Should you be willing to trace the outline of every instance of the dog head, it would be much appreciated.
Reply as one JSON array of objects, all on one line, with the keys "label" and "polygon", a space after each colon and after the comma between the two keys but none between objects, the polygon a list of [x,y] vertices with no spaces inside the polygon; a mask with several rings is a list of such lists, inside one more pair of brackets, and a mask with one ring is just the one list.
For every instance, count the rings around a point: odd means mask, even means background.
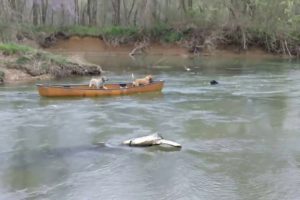
[{"label": "dog head", "polygon": [[217,85],[219,83],[215,80],[213,80],[209,82],[211,83],[209,84],[213,85]]},{"label": "dog head", "polygon": [[150,82],[149,83],[153,82],[153,78],[152,75],[148,75],[144,78],[146,79]]},{"label": "dog head", "polygon": [[103,83],[109,80],[107,77],[103,76],[102,78],[101,76],[101,79]]}]

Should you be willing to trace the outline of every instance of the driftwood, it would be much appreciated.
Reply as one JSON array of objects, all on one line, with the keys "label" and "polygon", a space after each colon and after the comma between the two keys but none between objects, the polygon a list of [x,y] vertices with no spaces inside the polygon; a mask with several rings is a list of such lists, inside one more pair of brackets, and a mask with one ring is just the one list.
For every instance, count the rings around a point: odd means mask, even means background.
[{"label": "driftwood", "polygon": [[288,47],[287,41],[285,39],[284,43],[286,50],[289,56],[292,57],[292,56]]},{"label": "driftwood", "polygon": [[146,50],[149,45],[147,41],[146,43],[145,41],[143,42],[138,44],[129,54],[131,56],[137,55],[140,54],[146,53]]},{"label": "driftwood", "polygon": [[0,71],[0,84],[3,84],[4,83],[4,79],[5,73],[2,71]]},{"label": "driftwood", "polygon": [[130,146],[142,147],[158,145],[165,145],[178,148],[181,148],[181,145],[178,143],[168,140],[165,139],[161,136],[158,134],[156,133],[151,135],[135,138],[129,140],[123,141],[123,143],[122,144]]},{"label": "driftwood", "polygon": [[300,46],[297,46],[296,49],[296,54],[299,59],[300,57]]}]

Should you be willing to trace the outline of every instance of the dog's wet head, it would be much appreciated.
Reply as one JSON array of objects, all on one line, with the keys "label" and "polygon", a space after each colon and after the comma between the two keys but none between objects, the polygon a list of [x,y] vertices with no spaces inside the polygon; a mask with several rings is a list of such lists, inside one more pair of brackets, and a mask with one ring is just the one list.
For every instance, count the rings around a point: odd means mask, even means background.
[{"label": "dog's wet head", "polygon": [[215,80],[214,80],[210,81],[210,83],[211,85],[215,85],[220,84]]},{"label": "dog's wet head", "polygon": [[101,79],[103,83],[109,80],[107,77],[103,76],[102,78],[101,76]]},{"label": "dog's wet head", "polygon": [[153,82],[153,78],[152,75],[147,75],[145,78],[150,82],[148,83],[152,83]]}]

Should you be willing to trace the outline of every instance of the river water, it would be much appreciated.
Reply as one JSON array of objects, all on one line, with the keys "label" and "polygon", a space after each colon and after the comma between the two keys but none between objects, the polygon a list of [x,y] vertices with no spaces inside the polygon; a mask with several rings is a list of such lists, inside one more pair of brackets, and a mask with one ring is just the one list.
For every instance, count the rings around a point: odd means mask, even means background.
[{"label": "river water", "polygon": [[[0,87],[0,199],[163,199],[236,199],[291,200],[300,198],[300,63],[296,61],[268,59],[260,60],[251,59],[198,57],[193,59],[187,59],[174,56],[166,57],[155,56],[139,57],[133,60],[125,56],[100,56],[95,53],[88,53],[84,56],[91,62],[101,64],[111,82],[131,80],[131,73],[138,77],[151,73],[157,79],[162,79],[166,81],[165,87],[161,93],[143,94],[104,98],[43,98],[38,95],[34,83],[7,85]],[[122,141],[130,138],[154,133],[158,132],[166,138],[182,144],[183,148],[179,151],[157,147],[141,148],[132,148],[119,145]],[[50,81],[57,83],[87,83],[90,78],[85,77]],[[218,80],[220,84],[212,86],[208,83],[213,79]],[[106,142],[95,147],[92,144]],[[186,71],[184,66],[189,67],[191,71]]]}]

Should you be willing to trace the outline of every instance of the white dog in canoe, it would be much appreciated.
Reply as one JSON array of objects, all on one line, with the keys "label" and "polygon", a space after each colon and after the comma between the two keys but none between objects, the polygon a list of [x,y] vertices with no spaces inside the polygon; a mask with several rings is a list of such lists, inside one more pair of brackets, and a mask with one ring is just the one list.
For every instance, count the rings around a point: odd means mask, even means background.
[{"label": "white dog in canoe", "polygon": [[98,89],[107,89],[104,85],[104,83],[108,80],[107,78],[103,76],[104,77],[97,78],[99,79],[95,78],[92,78],[89,83],[89,86],[90,88],[95,87]]}]

